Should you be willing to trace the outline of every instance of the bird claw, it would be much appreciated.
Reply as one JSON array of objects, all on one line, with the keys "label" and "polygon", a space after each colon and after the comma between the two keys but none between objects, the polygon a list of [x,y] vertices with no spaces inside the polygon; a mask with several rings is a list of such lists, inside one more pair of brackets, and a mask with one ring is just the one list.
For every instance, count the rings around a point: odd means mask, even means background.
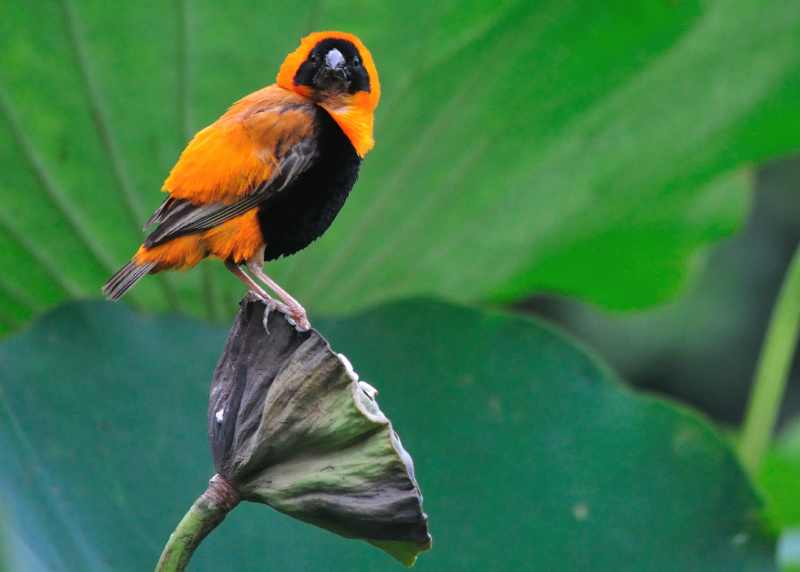
[{"label": "bird claw", "polygon": [[311,326],[305,310],[302,306],[295,304],[287,304],[286,318],[289,323],[298,330],[302,332],[310,330]]},{"label": "bird claw", "polygon": [[269,316],[272,311],[277,310],[287,316],[289,315],[289,310],[287,306],[271,298],[265,299],[261,298],[265,306],[264,315],[262,321],[263,326],[266,333],[269,334],[270,332],[268,325]]},{"label": "bird claw", "polygon": [[310,330],[310,325],[304,311],[299,311],[291,306],[288,306],[285,315],[287,322],[298,331],[303,332]]},{"label": "bird claw", "polygon": [[303,310],[302,312],[294,313],[287,317],[288,322],[299,330],[299,331],[304,332],[310,330],[311,326],[306,314]]},{"label": "bird claw", "polygon": [[270,298],[261,300],[265,306],[264,315],[262,321],[265,332],[269,335],[270,331],[268,325],[269,316],[272,311],[277,310],[283,314],[289,324],[302,332],[308,331],[311,327],[304,309],[300,308],[294,308]]}]

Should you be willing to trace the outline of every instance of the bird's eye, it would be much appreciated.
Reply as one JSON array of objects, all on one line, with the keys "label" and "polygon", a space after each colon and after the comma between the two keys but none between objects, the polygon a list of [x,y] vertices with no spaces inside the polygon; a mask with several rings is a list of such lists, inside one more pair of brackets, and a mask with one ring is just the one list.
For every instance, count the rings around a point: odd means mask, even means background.
[{"label": "bird's eye", "polygon": [[355,68],[360,68],[361,66],[361,62],[358,56],[355,56],[352,63]]},{"label": "bird's eye", "polygon": [[316,53],[312,53],[310,57],[311,64],[312,63],[318,63],[319,59],[319,55]]}]

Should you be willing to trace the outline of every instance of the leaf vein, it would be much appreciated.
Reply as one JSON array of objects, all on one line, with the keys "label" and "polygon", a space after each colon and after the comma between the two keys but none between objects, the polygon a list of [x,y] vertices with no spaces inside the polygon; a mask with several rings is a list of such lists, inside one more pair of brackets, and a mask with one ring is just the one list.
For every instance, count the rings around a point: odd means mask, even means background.
[{"label": "leaf vein", "polygon": [[14,110],[3,89],[0,86],[0,111],[5,116],[13,137],[26,159],[32,171],[39,182],[48,199],[75,231],[77,236],[99,265],[109,272],[114,271],[114,264],[112,258],[94,238],[81,216],[65,196],[64,192],[46,166],[42,158],[24,132]]},{"label": "leaf vein", "polygon": [[[86,43],[82,36],[78,19],[70,0],[60,0],[71,46],[72,46],[88,98],[89,109],[102,146],[110,160],[112,173],[116,182],[116,187],[122,198],[129,221],[137,234],[142,235],[141,226],[145,219],[145,211],[139,196],[134,190],[133,183],[127,172],[124,161],[111,131],[107,111],[98,86],[91,71]],[[173,309],[178,308],[178,298],[171,280],[162,275],[158,279],[166,300]]]}]

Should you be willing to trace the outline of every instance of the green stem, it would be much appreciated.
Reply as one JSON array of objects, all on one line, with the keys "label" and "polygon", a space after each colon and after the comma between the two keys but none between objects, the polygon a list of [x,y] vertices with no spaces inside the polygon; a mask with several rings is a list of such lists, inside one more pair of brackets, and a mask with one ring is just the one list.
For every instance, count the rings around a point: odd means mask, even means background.
[{"label": "green stem", "polygon": [[751,474],[755,474],[768,446],[780,407],[798,337],[798,331],[800,324],[800,248],[798,246],[786,275],[773,311],[760,355],[753,387],[749,402],[739,449],[740,457],[744,466]]},{"label": "green stem", "polygon": [[210,480],[207,490],[197,499],[170,536],[164,548],[154,572],[181,572],[185,569],[194,551],[205,537],[224,520],[225,516],[237,505],[240,499],[238,494],[230,484],[217,474]]}]

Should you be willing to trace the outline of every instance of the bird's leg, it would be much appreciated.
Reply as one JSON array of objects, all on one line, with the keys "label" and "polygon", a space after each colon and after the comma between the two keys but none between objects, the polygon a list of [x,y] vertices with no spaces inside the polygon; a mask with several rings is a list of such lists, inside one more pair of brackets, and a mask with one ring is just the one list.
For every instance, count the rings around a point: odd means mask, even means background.
[{"label": "bird's leg", "polygon": [[260,280],[278,295],[278,296],[287,306],[290,314],[294,319],[298,327],[302,330],[307,330],[311,327],[307,317],[307,313],[301,304],[264,272],[262,267],[263,263],[263,257],[257,257],[248,262],[248,267],[255,277]]},{"label": "bird's leg", "polygon": [[240,268],[240,266],[231,261],[226,261],[225,266],[230,271],[246,285],[250,291],[254,293],[259,298],[264,301],[268,308],[274,307],[280,310],[286,314],[293,315],[287,306],[275,300],[256,282]]}]

